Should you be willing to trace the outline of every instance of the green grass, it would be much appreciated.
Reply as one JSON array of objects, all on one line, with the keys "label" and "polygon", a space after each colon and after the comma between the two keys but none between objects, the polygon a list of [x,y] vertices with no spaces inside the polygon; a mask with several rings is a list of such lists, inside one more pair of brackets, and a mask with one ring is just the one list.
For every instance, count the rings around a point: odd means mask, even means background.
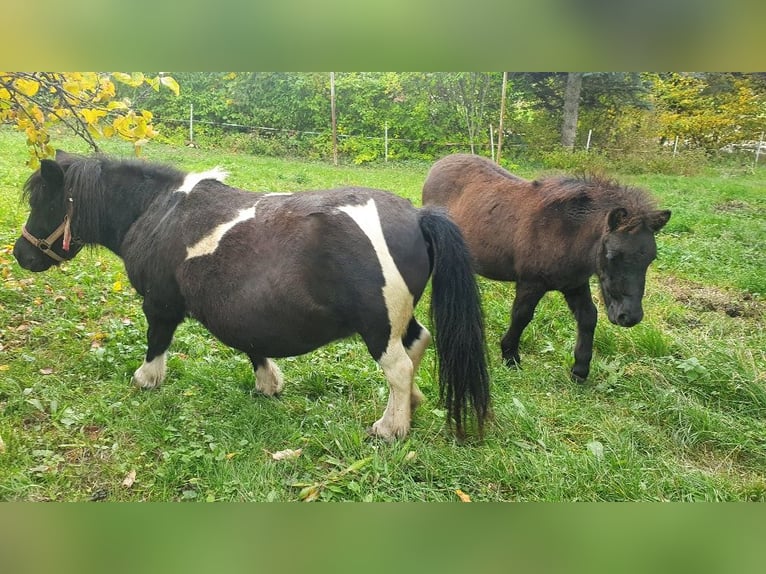
[{"label": "green grass", "polygon": [[[644,322],[629,330],[608,324],[601,304],[591,376],[584,386],[572,382],[568,375],[575,335],[574,323],[560,294],[546,295],[521,342],[522,369],[506,369],[499,359],[499,340],[507,326],[512,286],[481,280],[491,364],[494,417],[483,440],[457,444],[445,427],[434,376],[433,350],[429,350],[417,378],[428,400],[415,414],[409,438],[390,444],[368,438],[364,430],[381,415],[388,394],[385,379],[358,339],[343,340],[304,356],[278,360],[287,381],[283,395],[276,399],[253,395],[253,375],[247,358],[219,343],[192,320],[181,325],[171,347],[168,378],[160,389],[142,392],[129,383],[144,354],[145,319],[120,261],[102,249],[83,252],[72,262],[42,274],[26,273],[15,262],[10,251],[27,213],[19,194],[27,174],[23,136],[0,129],[0,414],[0,500],[205,500],[292,501],[304,499],[366,501],[457,501],[458,488],[477,501],[542,500],[766,500],[766,379],[764,205],[765,172],[728,174],[721,171],[693,177],[630,176],[629,182],[650,188],[674,216],[658,238],[659,258],[648,275]],[[144,155],[194,171],[220,164],[231,172],[231,184],[255,190],[296,190],[352,184],[390,189],[417,203],[428,164],[353,167],[294,161],[150,144]],[[298,458],[276,461],[269,454],[286,449],[302,449]],[[130,145],[110,141],[105,147],[111,154],[130,155]],[[81,144],[65,138],[67,149],[85,151]],[[420,319],[427,322],[426,300],[416,310]],[[131,487],[122,483],[135,473]]]}]

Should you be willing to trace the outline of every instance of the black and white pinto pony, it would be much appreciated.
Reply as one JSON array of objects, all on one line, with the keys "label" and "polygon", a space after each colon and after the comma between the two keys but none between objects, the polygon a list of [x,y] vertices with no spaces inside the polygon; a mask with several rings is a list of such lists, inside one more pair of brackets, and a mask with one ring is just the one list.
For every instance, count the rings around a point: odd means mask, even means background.
[{"label": "black and white pinto pony", "polygon": [[158,387],[166,375],[166,353],[176,328],[187,316],[195,318],[224,343],[245,353],[254,366],[257,391],[272,396],[283,390],[283,376],[272,358],[301,355],[337,339],[358,333],[387,378],[390,391],[384,414],[371,427],[371,434],[387,439],[404,437],[410,429],[412,412],[424,398],[413,378],[432,335],[412,314],[432,274],[431,316],[439,365],[439,395],[459,437],[472,410],[480,432],[489,408],[489,389],[480,301],[468,250],[456,225],[438,208],[417,209],[408,201],[385,191],[355,187],[295,193],[255,193],[224,185],[225,173],[217,168],[203,173],[185,173],[169,166],[102,156],[84,157],[58,151],[55,160],[44,160],[24,185],[31,212],[13,251],[21,267],[37,273],[75,256],[84,245],[103,245],[123,259],[130,282],[141,296],[148,325],[146,358],[133,377],[134,384],[145,388]]}]

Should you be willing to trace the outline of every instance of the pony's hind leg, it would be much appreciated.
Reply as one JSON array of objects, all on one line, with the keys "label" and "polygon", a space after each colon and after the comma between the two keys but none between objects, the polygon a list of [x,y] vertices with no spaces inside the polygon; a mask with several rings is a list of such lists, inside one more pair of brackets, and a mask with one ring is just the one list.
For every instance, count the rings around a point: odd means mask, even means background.
[{"label": "pony's hind leg", "polygon": [[424,401],[424,395],[420,390],[415,380],[414,375],[417,372],[423,356],[432,338],[430,332],[413,317],[409,323],[407,331],[402,339],[406,352],[412,362],[413,374],[411,393],[411,410],[413,411]]},{"label": "pony's hind leg", "polygon": [[261,393],[268,396],[273,396],[280,393],[284,385],[282,373],[276,363],[270,359],[254,356],[250,356],[255,372],[256,381],[255,386],[256,390]]},{"label": "pony's hind leg", "polygon": [[147,350],[144,362],[135,372],[133,376],[134,385],[144,388],[153,388],[158,386],[163,382],[166,372],[166,354],[174,333],[182,318],[172,318],[154,313],[151,305],[145,301],[143,305],[148,324],[147,337]]},{"label": "pony's hind leg", "polygon": [[[381,418],[374,423],[371,430],[372,434],[387,440],[404,437],[409,433],[411,419],[413,388],[413,363],[400,340],[392,340],[378,361],[387,379],[389,386],[389,396],[386,408]],[[419,388],[417,392],[422,399]]]},{"label": "pony's hind leg", "polygon": [[501,342],[501,350],[503,359],[507,366],[520,366],[519,344],[522,333],[533,317],[535,309],[546,290],[536,285],[516,282],[516,293],[512,307],[510,325]]}]

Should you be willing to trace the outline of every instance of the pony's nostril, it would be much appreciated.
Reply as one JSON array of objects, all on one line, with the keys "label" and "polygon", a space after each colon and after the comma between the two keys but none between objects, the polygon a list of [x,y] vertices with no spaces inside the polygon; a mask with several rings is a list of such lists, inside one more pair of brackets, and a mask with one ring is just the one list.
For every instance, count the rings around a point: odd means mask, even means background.
[{"label": "pony's nostril", "polygon": [[619,326],[620,325],[626,325],[629,323],[629,319],[627,314],[625,313],[620,313],[617,318]]}]

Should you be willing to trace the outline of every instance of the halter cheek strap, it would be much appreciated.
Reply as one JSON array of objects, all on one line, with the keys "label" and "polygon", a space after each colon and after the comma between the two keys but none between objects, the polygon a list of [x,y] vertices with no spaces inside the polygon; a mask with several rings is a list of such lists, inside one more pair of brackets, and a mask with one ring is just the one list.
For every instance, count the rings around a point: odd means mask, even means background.
[{"label": "halter cheek strap", "polygon": [[62,246],[65,251],[69,251],[70,242],[71,240],[70,221],[67,215],[59,226],[45,239],[40,239],[31,234],[26,228],[26,226],[22,226],[22,236],[41,251],[53,259],[60,263],[66,260],[52,250],[52,246],[59,238],[63,236]]}]

